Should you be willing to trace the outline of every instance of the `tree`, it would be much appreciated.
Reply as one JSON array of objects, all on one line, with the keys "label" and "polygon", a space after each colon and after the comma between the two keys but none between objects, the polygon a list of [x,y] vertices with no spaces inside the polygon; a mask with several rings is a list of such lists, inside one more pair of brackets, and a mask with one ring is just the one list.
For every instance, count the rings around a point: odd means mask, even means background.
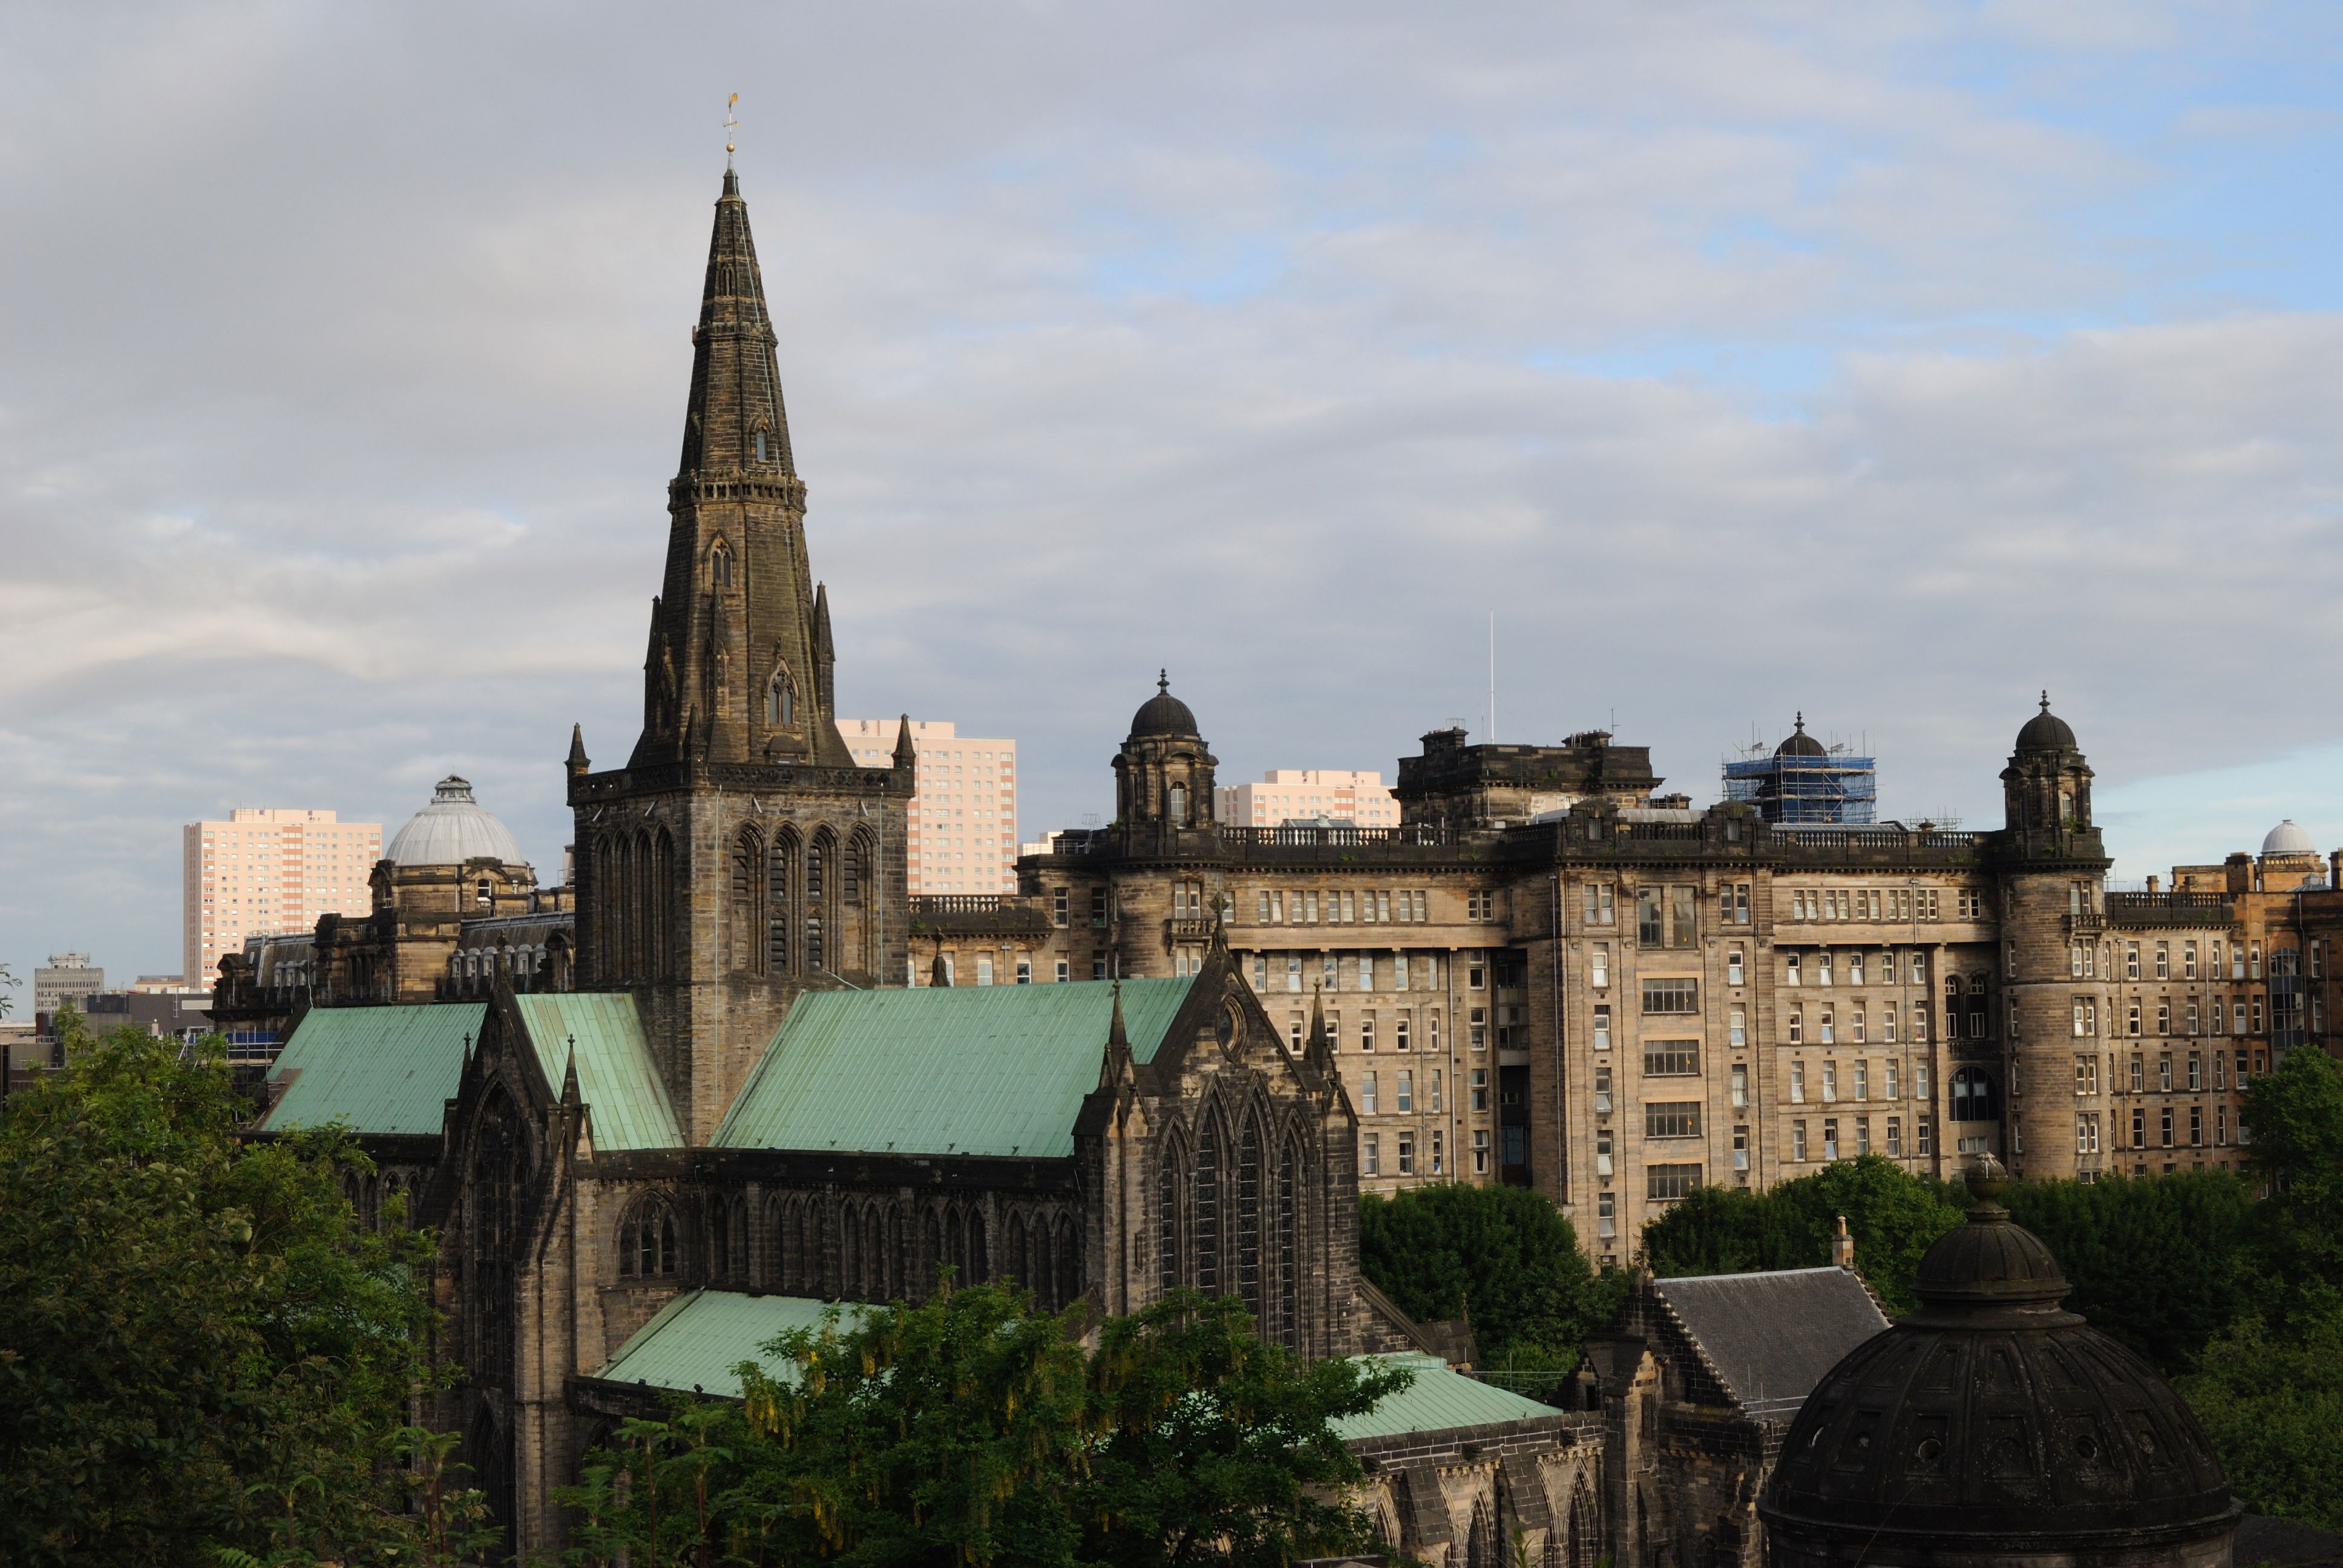
[{"label": "tree", "polygon": [[1616,1302],[1621,1281],[1599,1281],[1580,1249],[1572,1223],[1549,1199],[1528,1188],[1438,1182],[1403,1190],[1391,1197],[1362,1196],[1360,1221],[1360,1271],[1402,1311],[1421,1322],[1470,1316],[1485,1365],[1536,1363],[1564,1372],[1574,1364],[1579,1343]]},{"label": "tree", "polygon": [[0,1560],[35,1564],[209,1563],[215,1549],[352,1560],[407,1539],[405,1486],[386,1462],[397,1442],[431,1315],[419,1286],[430,1252],[421,1238],[360,1230],[340,1189],[344,1171],[367,1168],[363,1154],[329,1133],[246,1145],[236,1138],[239,1106],[217,1040],[191,1050],[129,1029],[93,1040],[69,1009],[57,1019],[67,1066],[10,1101],[0,1131]]},{"label": "tree", "polygon": [[1913,1175],[1882,1157],[1865,1153],[1758,1193],[1741,1189],[1699,1189],[1644,1228],[1644,1259],[1657,1275],[1673,1276],[1815,1267],[1827,1264],[1837,1217],[1846,1217],[1858,1268],[1892,1312],[1906,1312],[1917,1305],[1909,1290],[1920,1259],[1936,1239],[1962,1221],[1966,1199],[1959,1188]]},{"label": "tree", "polygon": [[2245,1319],[2204,1348],[2200,1370],[2177,1384],[2204,1424],[2236,1493],[2257,1512],[2301,1521],[2328,1530],[2343,1530],[2343,1312],[2331,1308],[2314,1313],[2298,1313],[2285,1332],[2273,1332],[2260,1318]]},{"label": "tree", "polygon": [[786,1367],[780,1377],[743,1363],[740,1402],[677,1397],[666,1421],[629,1421],[588,1468],[586,1483],[559,1495],[580,1514],[574,1558],[663,1565],[728,1559],[754,1564],[826,1561],[858,1568],[945,1563],[1005,1568],[1155,1568],[1206,1561],[1253,1568],[1365,1546],[1373,1533],[1364,1514],[1332,1501],[1361,1472],[1328,1423],[1371,1409],[1412,1374],[1342,1360],[1306,1367],[1257,1337],[1241,1301],[1182,1292],[1140,1314],[1102,1323],[1097,1351],[1083,1354],[1080,1308],[1057,1316],[1036,1312],[1031,1297],[990,1285],[939,1292],[923,1303],[875,1309],[783,1335],[763,1348]]},{"label": "tree", "polygon": [[2267,1183],[2268,1197],[2260,1206],[2258,1238],[2268,1288],[2265,1308],[2278,1324],[2298,1312],[2322,1318],[2343,1305],[2343,1068],[2316,1045],[2289,1050],[2274,1070],[2248,1081],[2240,1120],[2252,1131],[2249,1163]]},{"label": "tree", "polygon": [[2014,1220],[2046,1243],[2074,1289],[2065,1304],[2172,1376],[2192,1368],[2206,1342],[2250,1308],[2256,1281],[2253,1199],[2248,1184],[2226,1171],[2197,1171],[2142,1178],[2112,1177],[2092,1183],[2066,1179],[2012,1182],[2003,1199]]}]

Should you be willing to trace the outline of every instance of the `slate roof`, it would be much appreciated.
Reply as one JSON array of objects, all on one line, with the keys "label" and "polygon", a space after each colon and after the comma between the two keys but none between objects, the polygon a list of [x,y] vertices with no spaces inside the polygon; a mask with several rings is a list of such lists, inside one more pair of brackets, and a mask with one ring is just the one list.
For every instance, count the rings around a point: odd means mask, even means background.
[{"label": "slate roof", "polygon": [[438,1136],[443,1131],[445,1102],[457,1093],[465,1060],[467,1037],[477,1041],[486,1010],[484,1002],[315,1009],[307,1013],[268,1073],[272,1093],[282,1091],[260,1125],[266,1131],[339,1122],[357,1133]]},{"label": "slate roof", "polygon": [[[831,1303],[812,1299],[702,1290],[681,1295],[667,1304],[593,1376],[608,1382],[688,1392],[696,1386],[709,1393],[737,1398],[740,1389],[733,1369],[743,1362],[755,1361],[770,1375],[779,1375],[783,1363],[758,1348],[781,1333],[795,1328],[819,1328]],[[851,1303],[842,1303],[842,1326],[860,1309]]]},{"label": "slate roof", "polygon": [[1367,1413],[1330,1422],[1331,1428],[1345,1442],[1555,1416],[1561,1411],[1454,1372],[1438,1356],[1411,1352],[1353,1357],[1359,1362],[1403,1367],[1415,1372],[1410,1387],[1387,1396]]},{"label": "slate roof", "polygon": [[679,1148],[684,1141],[663,1080],[657,1070],[631,995],[621,993],[540,993],[518,996],[514,999],[548,1084],[559,1094],[574,1043],[581,1101],[589,1108],[591,1139],[598,1152]]},{"label": "slate roof", "polygon": [[1759,1418],[1790,1415],[1845,1355],[1890,1325],[1858,1277],[1841,1268],[1827,1266],[1802,1270],[1664,1279],[1652,1282],[1654,1289],[1745,1413]]},{"label": "slate roof", "polygon": [[[1097,1087],[1111,1022],[1114,987],[1104,981],[1042,985],[820,991],[800,997],[711,1141],[716,1147],[1071,1158],[1074,1124],[1083,1098]],[[1192,978],[1125,980],[1121,984],[1126,1033],[1135,1061],[1150,1062],[1195,981]]]}]

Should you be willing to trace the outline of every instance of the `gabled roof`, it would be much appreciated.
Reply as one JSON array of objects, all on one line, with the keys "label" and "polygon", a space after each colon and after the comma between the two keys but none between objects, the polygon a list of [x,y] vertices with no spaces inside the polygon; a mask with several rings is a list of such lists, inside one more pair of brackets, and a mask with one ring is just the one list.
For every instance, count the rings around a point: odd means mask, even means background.
[{"label": "gabled roof", "polygon": [[1410,1387],[1387,1396],[1365,1414],[1336,1419],[1328,1424],[1345,1442],[1556,1416],[1564,1412],[1453,1371],[1437,1356],[1417,1352],[1397,1352],[1354,1357],[1362,1364],[1403,1367],[1415,1372]]},{"label": "gabled roof", "polygon": [[[818,991],[800,997],[712,1141],[716,1147],[1048,1158],[1071,1157],[1074,1124],[1085,1096],[1097,1089],[1114,1007],[1114,986],[1101,981],[1018,986]],[[1195,981],[1192,979],[1133,979],[1120,982],[1126,1033],[1135,1062],[1150,1062]]]},{"label": "gabled roof", "polygon": [[517,996],[514,1000],[548,1084],[559,1095],[574,1049],[581,1100],[590,1110],[590,1136],[598,1152],[680,1148],[684,1141],[664,1081],[655,1067],[632,996],[625,993],[542,993]]},{"label": "gabled roof", "polygon": [[[593,1376],[603,1381],[680,1391],[698,1388],[709,1393],[737,1398],[740,1389],[733,1369],[744,1362],[757,1362],[769,1375],[780,1376],[783,1363],[759,1347],[793,1328],[819,1328],[832,1304],[813,1299],[701,1290],[671,1300]],[[840,1303],[842,1328],[862,1309],[852,1303]]]},{"label": "gabled roof", "polygon": [[472,1002],[377,1007],[314,1008],[307,1013],[272,1067],[268,1081],[277,1099],[259,1125],[270,1132],[339,1122],[356,1133],[438,1136],[443,1131],[445,1102],[457,1094],[466,1058],[466,1041],[478,1039],[487,1004]]},{"label": "gabled roof", "polygon": [[1792,1413],[1843,1356],[1890,1325],[1858,1276],[1842,1268],[1826,1266],[1811,1269],[1654,1280],[1652,1285],[1745,1413],[1765,1418]]}]

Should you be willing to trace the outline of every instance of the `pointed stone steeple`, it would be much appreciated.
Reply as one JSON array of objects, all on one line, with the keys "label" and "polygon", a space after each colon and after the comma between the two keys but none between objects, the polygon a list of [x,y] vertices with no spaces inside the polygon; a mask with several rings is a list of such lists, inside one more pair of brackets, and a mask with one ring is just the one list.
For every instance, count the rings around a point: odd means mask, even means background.
[{"label": "pointed stone steeple", "polygon": [[582,724],[574,723],[572,742],[566,763],[568,773],[573,777],[590,772],[590,760],[583,746],[582,738]]},{"label": "pointed stone steeple", "polygon": [[[898,769],[907,770],[914,767],[916,762],[916,750],[907,712],[900,717],[898,740],[893,752],[893,763]],[[909,777],[908,770],[903,776]]]},{"label": "pointed stone steeple", "polygon": [[834,682],[835,653],[825,584],[818,583],[816,588],[813,632],[815,665],[819,699],[824,713],[835,712]]},{"label": "pointed stone steeple", "polygon": [[759,762],[850,768],[851,756],[835,729],[826,600],[814,588],[803,532],[806,487],[795,471],[771,323],[738,176],[728,172],[716,211],[699,319],[678,474],[668,487],[671,522],[663,593],[655,609],[645,673],[644,729],[628,765],[635,768],[674,759],[716,766]]}]

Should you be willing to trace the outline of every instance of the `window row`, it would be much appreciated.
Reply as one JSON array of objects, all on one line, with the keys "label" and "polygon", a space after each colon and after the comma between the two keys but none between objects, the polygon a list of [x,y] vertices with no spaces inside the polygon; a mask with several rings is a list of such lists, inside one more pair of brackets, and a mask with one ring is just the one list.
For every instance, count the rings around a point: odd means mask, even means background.
[{"label": "window row", "polygon": [[[1937,920],[1940,914],[1940,890],[1929,888],[1806,888],[1787,890],[1790,920],[1805,921],[1860,921],[1871,923],[1906,923]],[[1983,915],[1983,893],[1973,890],[1955,890],[1957,920],[1977,920]]]},{"label": "window row", "polygon": [[[2284,996],[2270,999],[2267,1012],[2263,995],[2257,993],[2250,998],[2232,997],[2156,999],[2152,1003],[2137,998],[2122,1002],[2120,1021],[2111,1019],[2109,1031],[2135,1039],[2147,1036],[2260,1035],[2272,1029],[2301,1028],[2302,997]],[[2100,1035],[2099,999],[2077,995],[2070,1003],[2070,1030],[2077,1039]],[[2308,999],[2311,1029],[2323,1028],[2323,998],[2314,994]]]},{"label": "window row", "polygon": [[[1443,984],[1441,955],[1435,951],[1403,952],[1254,952],[1252,959],[1252,979],[1256,993],[1272,990],[1272,976],[1282,977],[1283,990],[1296,994],[1315,986],[1330,992],[1387,990],[1438,990]],[[1483,972],[1474,965],[1468,989],[1485,989]]]},{"label": "window row", "polygon": [[[1790,1161],[1802,1163],[1818,1157],[1825,1162],[1875,1151],[1871,1116],[1856,1116],[1850,1118],[1825,1117],[1818,1121],[1819,1144],[1809,1143],[1809,1121],[1796,1118],[1791,1123]],[[1893,1160],[1905,1157],[1902,1117],[1884,1117],[1884,1141],[1876,1151]],[[1914,1119],[1914,1157],[1927,1158],[1934,1153],[1932,1119],[1922,1114]],[[1842,1121],[1851,1122],[1852,1145],[1843,1149],[1841,1141]]]},{"label": "window row", "polygon": [[[1784,956],[1784,983],[1787,986],[1831,987],[1842,973],[1847,987],[1865,986],[1867,972],[1875,973],[1875,984],[1924,986],[1928,983],[1926,954],[1917,950],[1908,952],[1890,948],[1878,951],[1876,968],[1867,967],[1871,955],[1861,948],[1838,951],[1826,948],[1813,951],[1787,950]],[[1970,977],[1969,989],[1979,997],[1985,994],[1988,977],[1981,972]],[[1958,995],[1959,976],[1947,976],[1946,993]]]},{"label": "window row", "polygon": [[1793,1058],[1788,1070],[1788,1094],[1793,1104],[1808,1101],[1810,1084],[1817,1092],[1814,1097],[1826,1102],[1841,1100],[1864,1101],[1875,1098],[1891,1101],[1908,1097],[1923,1102],[1930,1098],[1930,1065],[1924,1060],[1906,1065],[1892,1060],[1880,1062],[1875,1072],[1872,1062],[1861,1060],[1842,1063],[1827,1059],[1814,1064],[1811,1077],[1807,1061]]},{"label": "window row", "polygon": [[[1419,1098],[1415,1091],[1416,1075],[1414,1070],[1398,1070],[1389,1074],[1393,1094],[1387,1107],[1379,1098],[1380,1076],[1377,1070],[1367,1070],[1357,1075],[1358,1110],[1362,1115],[1376,1115],[1387,1111],[1398,1114],[1411,1114],[1420,1110],[1431,1113],[1443,1112],[1443,1070],[1430,1068],[1423,1076],[1424,1093]],[[1479,1086],[1473,1096],[1475,1109],[1486,1109],[1485,1070],[1475,1070],[1474,1077]]]},{"label": "window row", "polygon": [[[2207,1051],[2188,1051],[2181,1061],[2171,1052],[2159,1052],[2152,1074],[2143,1052],[2134,1052],[2129,1055],[2127,1075],[2118,1076],[2118,1058],[2112,1052],[2106,1057],[2106,1082],[2110,1091],[2144,1093],[2152,1087],[2158,1092],[2223,1091],[2229,1087],[2231,1052],[2217,1049]],[[2078,1053],[2075,1058],[2075,1092],[2080,1096],[2099,1091],[2101,1059],[2096,1054]],[[2234,1069],[2238,1088],[2244,1088],[2249,1075],[2249,1051],[2241,1047],[2234,1051]],[[2250,1052],[2250,1072],[2266,1071],[2267,1051],[2257,1050]]]},{"label": "window row", "polygon": [[[1702,890],[1697,884],[1654,884],[1634,888],[1638,946],[1648,949],[1690,949],[1695,945]],[[1623,895],[1619,883],[1593,880],[1582,885],[1581,906],[1584,924],[1594,929],[1616,926]],[[1726,928],[1751,924],[1751,882],[1721,882],[1716,890],[1717,921]]]},{"label": "window row", "polygon": [[[2157,1108],[2152,1116],[2147,1107],[2134,1108],[2129,1116],[2128,1144],[2115,1145],[2137,1150],[2148,1148],[2153,1135],[2156,1146],[2167,1149],[2181,1146],[2180,1120],[2185,1116],[2187,1147],[2207,1147],[2208,1121],[2205,1106],[2178,1107],[2167,1105]],[[2232,1141],[2240,1146],[2251,1143],[2249,1130],[2240,1115],[2233,1123],[2229,1106],[2218,1102],[2210,1109],[2211,1144],[2227,1147]],[[2101,1114],[2096,1111],[2077,1112],[2077,1151],[2080,1155],[2101,1151]]]},{"label": "window row", "polygon": [[[1428,891],[1424,890],[1257,891],[1255,915],[1258,924],[1312,924],[1428,923]],[[1473,894],[1476,906],[1487,895]]]},{"label": "window row", "polygon": [[[2176,965],[2172,941],[2156,941],[2144,951],[2142,940],[2127,940],[2119,948],[2085,942],[2070,944],[2070,978],[2097,978],[2101,970],[2109,980],[2218,980],[2224,978],[2224,941],[2207,940],[2205,960],[2200,971],[2197,940],[2181,940]],[[2227,944],[2227,979],[2237,980],[2263,979],[2263,943],[2257,940]],[[2274,946],[2269,954],[2269,972],[2274,977],[2302,973],[2299,953],[2293,946]],[[2323,965],[2323,945],[2313,941],[2308,951],[2308,975],[2319,977]]]},{"label": "window row", "polygon": [[[1390,1133],[1391,1168],[1386,1171],[1384,1159],[1384,1133],[1363,1132],[1361,1140],[1361,1173],[1363,1178],[1388,1175],[1447,1175],[1444,1131],[1435,1129],[1423,1134],[1424,1153],[1422,1169],[1419,1172],[1419,1133],[1414,1130],[1402,1130]],[[1490,1139],[1485,1129],[1473,1132],[1475,1173],[1486,1174]]]}]

